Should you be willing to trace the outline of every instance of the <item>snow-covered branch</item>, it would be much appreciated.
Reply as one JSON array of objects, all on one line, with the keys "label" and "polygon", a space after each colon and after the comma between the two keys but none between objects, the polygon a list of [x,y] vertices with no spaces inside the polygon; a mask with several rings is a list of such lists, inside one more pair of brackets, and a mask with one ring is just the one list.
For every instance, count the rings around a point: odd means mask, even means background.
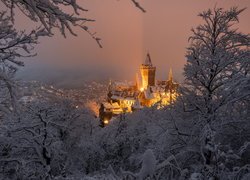
[{"label": "snow-covered branch", "polygon": [[[17,59],[21,57],[26,57],[33,56],[36,54],[32,54],[33,46],[38,43],[38,36],[48,35],[43,29],[38,29],[34,30],[29,33],[24,32],[26,31],[19,32],[16,30],[11,22],[11,17],[8,16],[6,12],[0,12],[0,83],[4,86],[1,91],[1,93],[4,93],[6,98],[10,96],[11,104],[12,108],[15,109],[15,86],[14,75],[18,68],[19,67],[25,64]],[[7,104],[7,109],[11,107]],[[1,106],[5,103],[0,102]],[[4,91],[5,88],[9,92]]]}]

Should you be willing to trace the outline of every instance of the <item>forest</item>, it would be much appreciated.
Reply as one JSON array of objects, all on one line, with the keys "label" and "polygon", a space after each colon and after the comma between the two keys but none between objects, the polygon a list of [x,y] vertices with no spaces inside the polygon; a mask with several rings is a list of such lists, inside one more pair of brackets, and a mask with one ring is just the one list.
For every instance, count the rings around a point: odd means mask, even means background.
[{"label": "forest", "polygon": [[[133,179],[144,180],[176,180],[250,180],[250,34],[241,33],[237,26],[240,21],[241,13],[250,9],[235,7],[225,9],[216,6],[197,13],[201,20],[202,24],[190,24],[192,35],[188,37],[189,45],[186,50],[186,62],[183,70],[184,81],[180,83],[178,91],[179,95],[176,101],[161,109],[155,107],[145,108],[132,114],[122,114],[104,128],[100,127],[98,118],[87,108],[75,108],[70,100],[41,94],[33,101],[26,103],[20,102],[20,93],[23,89],[16,77],[16,73],[20,67],[25,66],[24,62],[19,58],[28,58],[36,55],[36,46],[42,37],[49,38],[54,35],[55,29],[59,30],[62,36],[75,36],[75,29],[80,28],[92,38],[101,49],[102,45],[101,38],[90,30],[88,23],[95,20],[80,16],[80,12],[88,10],[79,5],[76,0],[0,0],[6,11],[0,11],[0,158],[0,179],[7,180],[26,180],[30,179],[61,180],[81,179],[92,180],[102,179],[113,180]],[[31,31],[19,31],[14,27],[17,9],[32,21],[40,24],[37,28]],[[130,1],[140,13],[147,13],[142,4],[134,0]],[[60,9],[62,7],[70,7],[72,12]]]}]

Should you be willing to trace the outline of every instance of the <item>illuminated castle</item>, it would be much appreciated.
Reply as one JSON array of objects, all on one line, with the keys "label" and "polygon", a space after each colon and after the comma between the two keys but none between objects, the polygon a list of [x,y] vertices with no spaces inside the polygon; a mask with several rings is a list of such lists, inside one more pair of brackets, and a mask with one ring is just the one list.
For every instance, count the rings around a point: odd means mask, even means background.
[{"label": "illuminated castle", "polygon": [[[149,86],[155,86],[155,77],[156,67],[153,66],[151,59],[149,54],[148,53],[145,61],[144,64],[141,65],[140,69],[142,80],[142,84],[141,88],[146,90],[147,89],[151,87]],[[137,83],[139,83],[138,81]]]},{"label": "illuminated castle", "polygon": [[109,123],[110,119],[115,116],[124,113],[129,113],[143,108],[144,107],[150,107],[155,105],[158,109],[168,105],[175,100],[177,96],[177,92],[178,84],[175,82],[173,80],[172,70],[170,69],[169,73],[168,80],[162,81],[156,81],[155,77],[156,71],[156,67],[152,63],[151,58],[149,54],[147,54],[146,60],[140,67],[140,77],[137,73],[135,83],[131,84],[127,83],[113,83],[110,81],[108,89],[107,101],[102,103],[99,112],[100,119],[101,121],[101,125],[104,126]]}]

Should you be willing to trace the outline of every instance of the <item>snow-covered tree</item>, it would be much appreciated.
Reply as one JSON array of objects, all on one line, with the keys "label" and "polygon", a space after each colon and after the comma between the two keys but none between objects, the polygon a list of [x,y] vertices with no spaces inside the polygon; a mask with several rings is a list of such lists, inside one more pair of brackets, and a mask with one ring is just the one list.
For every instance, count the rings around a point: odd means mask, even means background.
[{"label": "snow-covered tree", "polygon": [[[234,123],[239,125],[241,124],[230,117],[228,110],[236,104],[246,108],[249,101],[250,92],[249,87],[250,73],[249,69],[250,65],[250,38],[249,34],[242,34],[232,27],[239,22],[239,15],[245,10],[234,7],[228,10],[218,8],[210,9],[199,14],[200,17],[204,20],[204,24],[199,25],[196,29],[192,29],[193,34],[189,39],[191,43],[188,49],[187,56],[187,62],[184,68],[185,83],[182,92],[184,111],[192,113],[193,127],[200,137],[201,152],[208,177],[216,177],[218,166],[215,156],[217,146],[215,140],[219,127],[226,123]],[[243,113],[244,109],[237,110]]]},{"label": "snow-covered tree", "polygon": [[187,63],[184,69],[184,74],[186,79],[185,83],[189,88],[190,94],[193,94],[197,100],[193,102],[189,100],[188,102],[206,118],[208,122],[212,121],[214,113],[221,107],[229,102],[236,101],[249,95],[249,91],[244,89],[248,87],[249,73],[250,53],[249,49],[250,43],[250,36],[241,33],[231,27],[238,22],[238,15],[245,9],[231,8],[230,10],[226,11],[220,8],[216,8],[216,9],[203,12],[200,15],[206,23],[202,25],[199,25],[196,29],[192,29],[193,35],[189,38],[191,42],[187,55]]},{"label": "snow-covered tree", "polygon": [[[64,0],[60,1],[56,0],[37,0],[33,1],[21,0],[2,0],[2,2],[6,7],[10,9],[12,20],[14,21],[15,12],[15,8],[17,8],[33,21],[39,22],[43,23],[42,24],[46,29],[49,33],[52,33],[51,29],[56,27],[60,29],[62,34],[65,35],[65,29],[69,30],[71,33],[75,35],[75,34],[72,29],[71,26],[76,26],[78,25],[82,27],[87,30],[87,26],[81,25],[80,24],[86,21],[93,21],[93,20],[85,18],[79,17],[79,11],[87,11],[87,10],[78,5],[76,1],[68,0]],[[75,14],[73,15],[61,9],[60,6],[64,6],[66,7],[68,6],[72,8]]]},{"label": "snow-covered tree", "polygon": [[[100,43],[100,38],[96,37],[96,33],[92,33],[89,29],[87,22],[93,22],[94,20],[87,17],[82,13],[86,13],[88,10],[80,5],[76,0],[36,0],[32,1],[28,0],[1,0],[4,5],[10,10],[10,14],[13,22],[15,18],[16,7],[31,20],[36,22],[40,22],[50,35],[53,34],[52,31],[53,28],[58,28],[66,38],[66,29],[73,35],[77,35],[74,33],[73,27],[78,27],[82,29],[86,32],[97,42],[100,47],[102,47]],[[140,4],[135,0],[130,0],[133,4],[143,12],[146,12]],[[70,9],[71,7],[72,11],[65,11],[66,8]]]},{"label": "snow-covered tree", "polygon": [[65,176],[72,171],[76,171],[77,170],[71,167],[77,162],[75,158],[73,158],[78,137],[74,136],[74,134],[76,127],[76,122],[80,116],[80,113],[73,107],[68,102],[60,101],[60,103],[50,102],[34,102],[22,108],[22,115],[13,115],[7,120],[2,122],[1,127],[1,134],[0,138],[1,142],[0,149],[1,154],[0,161],[0,179],[7,179],[52,179],[57,176]]},{"label": "snow-covered tree", "polygon": [[[38,29],[34,30],[29,33],[23,31],[19,32],[16,30],[11,22],[11,17],[8,16],[6,12],[0,12],[0,84],[1,88],[0,95],[0,113],[5,112],[11,109],[15,109],[15,86],[14,75],[18,68],[19,67],[25,64],[17,59],[21,57],[26,57],[33,56],[32,51],[35,44],[37,45],[38,37],[44,35],[48,34],[42,29]],[[10,99],[11,101],[13,103],[10,103]]]}]

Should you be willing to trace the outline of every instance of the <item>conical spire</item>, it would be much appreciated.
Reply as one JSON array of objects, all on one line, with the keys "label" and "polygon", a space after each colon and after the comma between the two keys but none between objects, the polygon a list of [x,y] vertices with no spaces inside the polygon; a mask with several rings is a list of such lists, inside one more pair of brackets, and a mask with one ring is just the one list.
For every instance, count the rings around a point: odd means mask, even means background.
[{"label": "conical spire", "polygon": [[110,77],[108,85],[108,90],[111,91],[112,89],[112,84],[113,86],[112,79]]},{"label": "conical spire", "polygon": [[145,60],[144,65],[152,66],[152,63],[151,58],[149,53],[147,53],[147,56]]},{"label": "conical spire", "polygon": [[170,68],[168,77],[168,81],[173,81],[173,77],[172,68]]}]

